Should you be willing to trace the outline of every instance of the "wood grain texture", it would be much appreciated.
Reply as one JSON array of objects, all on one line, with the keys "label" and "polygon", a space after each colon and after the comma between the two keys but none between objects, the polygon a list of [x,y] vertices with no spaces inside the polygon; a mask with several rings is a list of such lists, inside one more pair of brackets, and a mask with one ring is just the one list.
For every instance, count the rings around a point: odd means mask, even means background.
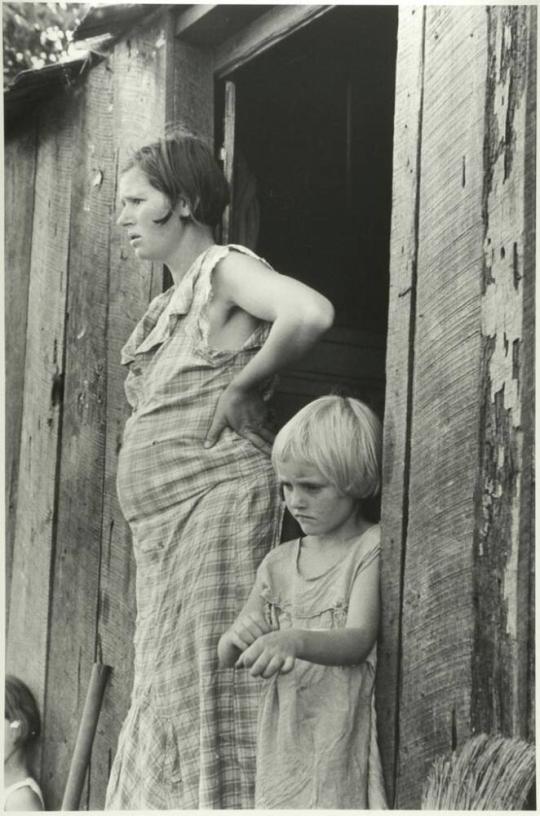
[{"label": "wood grain texture", "polygon": [[[109,240],[115,183],[115,165],[112,138],[112,75],[106,61],[90,72],[83,91],[78,95],[76,108],[67,110],[65,115],[74,117],[74,144],[69,263],[68,320],[66,325],[64,394],[56,542],[51,604],[46,705],[47,716],[44,732],[46,746],[42,775],[48,807],[60,808],[96,650],[96,619],[99,601],[106,407],[106,373],[109,258]],[[88,806],[87,793],[81,799],[81,807]]]},{"label": "wood grain texture", "polygon": [[39,118],[29,292],[21,440],[9,628],[7,642],[7,670],[24,678],[35,694],[40,710],[44,710],[48,639],[48,626],[55,533],[58,466],[58,450],[61,440],[64,363],[63,359],[71,189],[72,126],[65,114],[65,99],[48,102]]},{"label": "wood grain texture", "polygon": [[411,406],[412,344],[414,333],[416,296],[418,189],[419,179],[419,148],[421,136],[424,20],[424,11],[421,7],[400,8],[399,17],[394,131],[393,174],[393,197],[390,262],[389,321],[386,364],[386,400],[385,404],[382,521],[382,622],[378,649],[377,702],[379,737],[389,803],[393,801],[395,790],[396,754],[399,742],[399,705],[401,642],[402,574],[406,543],[408,516],[409,443]]},{"label": "wood grain texture", "polygon": [[[107,782],[120,728],[128,710],[133,680],[133,641],[135,618],[135,566],[131,546],[131,537],[119,507],[116,492],[116,472],[124,425],[129,413],[124,391],[125,370],[120,363],[120,352],[136,323],[143,315],[151,299],[163,290],[163,269],[161,265],[138,261],[133,254],[123,229],[113,224],[110,232],[106,365],[106,430],[104,468],[99,601],[97,613],[97,634],[96,657],[112,667],[111,679],[106,690],[94,743],[89,777],[90,781],[89,806],[94,809],[103,809]],[[117,44],[108,64],[113,76],[112,120],[108,136],[115,155],[115,191],[110,202],[113,223],[119,174],[132,150],[163,135],[166,117],[167,82],[170,77],[171,60],[168,51],[171,41],[167,31],[168,14],[164,14],[151,25],[134,29],[129,36]]]},{"label": "wood grain texture", "polygon": [[189,35],[190,31],[198,25],[205,18],[219,8],[219,5],[201,4],[188,6],[186,10],[181,12],[176,21],[174,28],[176,36],[180,37]]},{"label": "wood grain texture", "polygon": [[183,126],[212,143],[214,128],[214,109],[213,105],[214,89],[214,65],[213,50],[190,45],[176,38],[173,44],[173,55],[172,72],[167,85],[167,128]]},{"label": "wood grain texture", "polygon": [[535,677],[535,474],[534,451],[535,429],[535,360],[536,338],[535,324],[536,240],[536,224],[537,220],[536,199],[537,180],[535,170],[536,166],[537,122],[536,108],[537,102],[537,68],[538,12],[536,7],[530,7],[528,21],[529,35],[527,69],[527,121],[525,133],[525,198],[524,209],[525,225],[523,298],[524,310],[523,324],[524,332],[523,365],[523,416],[524,440],[522,504],[520,537],[523,544],[521,552],[528,551],[525,559],[528,566],[528,586],[522,590],[527,591],[529,602],[527,627],[528,631],[528,666],[527,687],[528,739],[535,740],[536,730]]},{"label": "wood grain texture", "polygon": [[229,38],[216,50],[215,59],[215,69],[217,77],[221,78],[231,73],[252,58],[262,53],[302,27],[332,10],[332,6],[317,5],[289,6],[277,6],[247,26],[239,33]]},{"label": "wood grain texture", "polygon": [[235,159],[236,106],[236,84],[228,79],[225,83],[224,129],[224,141],[222,151],[223,169],[230,191],[230,201],[223,214],[222,223],[222,242],[226,244],[232,241],[232,230],[233,214],[235,206],[235,192],[233,182]]},{"label": "wood grain texture", "polygon": [[484,255],[482,301],[482,454],[477,492],[479,497],[475,551],[475,589],[476,605],[472,719],[475,730],[498,731],[508,735],[530,736],[530,704],[531,596],[529,585],[532,551],[533,332],[534,268],[530,252],[534,243],[533,212],[534,157],[527,134],[535,131],[529,99],[536,78],[529,39],[536,10],[526,7],[488,8],[488,63],[486,113],[488,126],[484,163]]},{"label": "wood grain texture", "polygon": [[487,72],[487,15],[484,8],[427,7],[426,11],[425,54],[420,170],[417,285],[415,321],[408,524],[403,574],[402,643],[396,807],[418,808],[422,784],[434,758],[470,736],[470,708],[474,610],[472,578],[476,475],[479,456],[480,343],[479,330],[484,227],[482,217],[485,80]]},{"label": "wood grain texture", "polygon": [[13,551],[15,528],[23,398],[29,281],[31,260],[35,170],[36,164],[36,133],[35,122],[30,117],[22,126],[8,133],[4,149],[4,230],[5,362],[5,488],[6,527],[5,532],[5,583],[6,587],[5,610],[9,611]]}]

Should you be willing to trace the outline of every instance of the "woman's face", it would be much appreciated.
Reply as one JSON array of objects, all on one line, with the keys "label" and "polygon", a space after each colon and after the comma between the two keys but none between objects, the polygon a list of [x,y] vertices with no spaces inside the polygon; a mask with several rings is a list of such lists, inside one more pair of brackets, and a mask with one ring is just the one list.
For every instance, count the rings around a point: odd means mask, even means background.
[{"label": "woman's face", "polygon": [[164,223],[155,223],[169,214],[172,208],[166,195],[159,191],[151,185],[145,173],[136,166],[126,171],[120,178],[119,196],[122,209],[117,221],[119,225],[126,228],[129,241],[138,258],[167,263],[178,248],[183,232],[183,226],[179,215],[189,215],[189,209],[184,202],[180,202],[174,209],[169,219]]}]

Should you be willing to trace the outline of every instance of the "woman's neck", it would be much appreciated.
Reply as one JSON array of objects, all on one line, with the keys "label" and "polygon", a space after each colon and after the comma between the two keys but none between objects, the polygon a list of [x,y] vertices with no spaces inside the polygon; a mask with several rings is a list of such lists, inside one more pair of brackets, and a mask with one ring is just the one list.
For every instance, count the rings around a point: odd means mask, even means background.
[{"label": "woman's neck", "polygon": [[171,273],[175,286],[180,283],[196,259],[211,246],[215,243],[213,237],[211,228],[203,225],[188,223],[185,227],[180,241],[174,253],[165,262]]}]

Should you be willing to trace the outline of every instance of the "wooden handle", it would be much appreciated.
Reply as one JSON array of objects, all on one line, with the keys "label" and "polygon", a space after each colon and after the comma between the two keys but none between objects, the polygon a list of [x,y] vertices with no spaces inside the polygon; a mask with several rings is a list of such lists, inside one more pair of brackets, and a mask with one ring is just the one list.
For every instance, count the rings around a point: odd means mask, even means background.
[{"label": "wooden handle", "polygon": [[80,798],[85,778],[100,711],[104,691],[111,667],[100,663],[94,663],[93,666],[76,742],[70,766],[65,790],[61,808],[62,811],[69,811],[78,810]]}]

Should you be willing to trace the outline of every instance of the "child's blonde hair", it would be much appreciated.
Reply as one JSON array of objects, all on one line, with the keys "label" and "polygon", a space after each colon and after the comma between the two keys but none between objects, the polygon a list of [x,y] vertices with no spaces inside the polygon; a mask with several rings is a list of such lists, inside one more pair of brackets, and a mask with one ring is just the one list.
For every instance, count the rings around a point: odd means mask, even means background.
[{"label": "child's blonde hair", "polygon": [[380,421],[369,407],[357,399],[338,396],[325,396],[308,404],[289,420],[276,436],[272,452],[272,464],[276,470],[280,462],[295,461],[316,467],[327,480],[342,493],[360,500],[375,495],[380,491],[381,466],[382,430]]}]

